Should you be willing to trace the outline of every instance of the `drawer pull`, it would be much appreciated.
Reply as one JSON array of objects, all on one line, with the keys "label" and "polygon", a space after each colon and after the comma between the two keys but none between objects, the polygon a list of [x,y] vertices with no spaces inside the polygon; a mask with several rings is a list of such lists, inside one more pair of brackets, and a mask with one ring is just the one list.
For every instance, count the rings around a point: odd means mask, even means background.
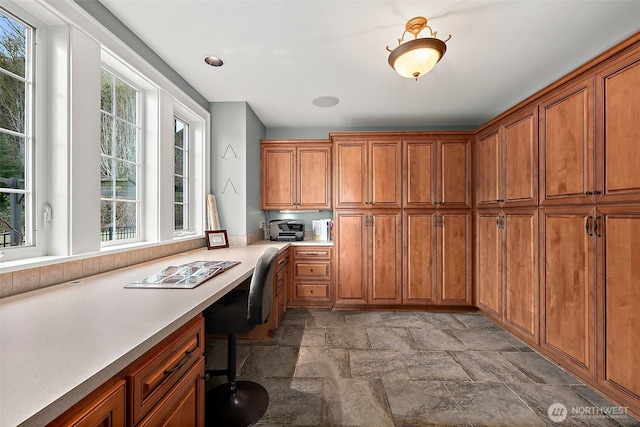
[{"label": "drawer pull", "polygon": [[281,260],[277,263],[278,267],[285,263],[286,261],[287,260],[283,259]]},{"label": "drawer pull", "polygon": [[169,375],[178,370],[185,364],[186,364],[192,354],[193,353],[189,350],[185,351],[185,355],[178,363],[174,368],[168,369],[164,371],[164,376]]},{"label": "drawer pull", "polygon": [[306,252],[306,255],[311,256],[316,256],[319,254],[316,252]]}]

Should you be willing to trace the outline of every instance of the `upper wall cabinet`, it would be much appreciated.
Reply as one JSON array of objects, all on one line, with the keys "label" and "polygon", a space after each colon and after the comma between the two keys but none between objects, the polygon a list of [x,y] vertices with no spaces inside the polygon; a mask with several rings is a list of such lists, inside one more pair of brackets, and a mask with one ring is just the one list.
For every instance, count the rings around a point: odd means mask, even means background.
[{"label": "upper wall cabinet", "polygon": [[329,141],[311,141],[261,141],[261,202],[263,210],[304,210],[331,209],[331,145]]},{"label": "upper wall cabinet", "polygon": [[555,91],[540,104],[540,162],[541,204],[589,202],[597,191],[594,179],[594,104],[593,77],[577,82],[560,91]]},{"label": "upper wall cabinet", "polygon": [[479,207],[490,206],[536,206],[538,201],[538,116],[537,107],[532,108],[528,107],[510,115],[499,124],[487,129],[479,134],[477,138],[477,203]]},{"label": "upper wall cabinet", "polygon": [[334,205],[336,209],[373,208],[401,208],[401,164],[401,139],[387,136],[377,137],[373,135],[353,135],[346,135],[332,136],[334,148],[335,200]]},{"label": "upper wall cabinet", "polygon": [[448,139],[437,138],[405,139],[403,143],[403,202],[403,208],[435,208],[440,207],[471,208],[470,196],[471,156],[471,145],[469,136],[459,136]]},{"label": "upper wall cabinet", "polygon": [[596,200],[605,201],[640,201],[640,151],[639,147],[640,133],[640,46],[636,45],[633,49],[627,51],[611,62],[596,74],[596,108],[598,112],[598,119],[596,123],[596,184],[595,190],[601,191],[596,196]]}]

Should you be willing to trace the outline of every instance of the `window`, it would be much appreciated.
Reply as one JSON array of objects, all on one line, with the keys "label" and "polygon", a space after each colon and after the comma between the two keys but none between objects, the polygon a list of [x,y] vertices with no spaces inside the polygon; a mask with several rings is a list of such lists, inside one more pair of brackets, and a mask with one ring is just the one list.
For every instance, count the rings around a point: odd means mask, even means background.
[{"label": "window", "polygon": [[34,98],[33,92],[32,43],[34,29],[8,14],[0,10],[0,248],[33,245],[32,207],[33,203],[33,167],[34,147],[32,123]]},{"label": "window", "polygon": [[189,230],[189,152],[189,125],[183,121],[174,117],[174,231],[178,232]]},{"label": "window", "polygon": [[105,242],[135,239],[140,236],[139,222],[140,214],[140,196],[139,179],[140,173],[139,149],[140,133],[139,118],[140,92],[106,70],[102,70],[101,81],[101,204],[100,208],[101,224],[101,242]]}]

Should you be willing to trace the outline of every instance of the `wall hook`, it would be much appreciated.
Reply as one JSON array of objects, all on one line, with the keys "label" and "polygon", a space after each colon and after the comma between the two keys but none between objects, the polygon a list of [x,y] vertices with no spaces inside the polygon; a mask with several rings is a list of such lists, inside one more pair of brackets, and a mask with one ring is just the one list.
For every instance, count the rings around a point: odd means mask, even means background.
[{"label": "wall hook", "polygon": [[226,182],[223,190],[222,193],[223,194],[225,193],[228,186],[230,184],[233,189],[234,193],[238,194],[237,193],[237,191],[233,183],[229,177]]},{"label": "wall hook", "polygon": [[229,143],[222,157],[220,158],[225,158],[230,148],[233,153],[235,158],[240,158],[237,155],[237,154],[230,143]]}]

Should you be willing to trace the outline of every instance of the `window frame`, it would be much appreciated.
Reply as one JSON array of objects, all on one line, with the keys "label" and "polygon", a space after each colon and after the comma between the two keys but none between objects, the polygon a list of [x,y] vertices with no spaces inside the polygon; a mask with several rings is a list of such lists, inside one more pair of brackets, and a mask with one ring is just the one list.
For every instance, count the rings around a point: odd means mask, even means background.
[{"label": "window frame", "polygon": [[[46,46],[48,42],[48,31],[43,19],[51,18],[32,13],[14,3],[3,3],[0,8],[4,14],[28,28],[25,50],[25,82],[29,82],[25,89],[25,113],[30,116],[25,125],[26,148],[25,153],[25,189],[19,193],[25,194],[25,233],[27,241],[24,245],[0,247],[0,261],[11,261],[39,257],[47,252],[48,233],[46,229],[51,219],[49,207],[46,202],[48,193],[47,177],[49,172],[46,143],[47,133],[46,105],[48,97],[48,86],[46,77],[48,73],[47,49],[38,49],[38,46]],[[38,206],[42,206],[42,215],[38,215]],[[9,133],[22,137],[22,134],[11,132]]]},{"label": "window frame", "polygon": [[[185,131],[183,134],[183,142],[182,147],[176,146],[174,141],[174,188],[175,186],[175,179],[179,176],[183,178],[183,185],[182,202],[176,202],[175,197],[175,188],[174,191],[174,201],[173,199],[174,209],[173,226],[174,237],[179,237],[183,235],[193,233],[191,213],[191,161],[191,126],[188,120],[184,119],[175,113],[173,117],[174,123],[174,130],[176,122],[181,122]],[[175,170],[175,156],[176,150],[181,150],[183,154],[182,174],[178,175]],[[181,229],[176,229],[175,224],[175,210],[181,204],[183,213],[183,225]],[[175,139],[175,130],[174,137]]]},{"label": "window frame", "polygon": [[[134,202],[136,206],[136,216],[135,220],[136,234],[133,238],[117,239],[113,239],[104,241],[101,239],[100,243],[101,247],[117,246],[142,241],[144,236],[142,220],[145,207],[144,194],[142,188],[144,181],[144,165],[143,161],[144,143],[143,109],[144,99],[143,90],[111,67],[103,63],[100,72],[104,71],[112,75],[115,80],[119,80],[135,90],[137,94],[136,101],[136,117],[137,121],[134,125],[136,129],[136,157],[135,161],[136,177],[136,192]],[[118,198],[114,188],[114,193],[111,198],[104,198],[100,195],[100,202],[108,199],[114,203],[118,203]],[[113,115],[114,123],[118,119],[115,114],[109,113]],[[113,152],[110,158],[118,159]],[[103,159],[102,151],[100,150],[100,158]],[[102,224],[100,232],[102,236]],[[100,109],[101,115],[104,110]],[[116,137],[114,131],[113,138]]]}]

